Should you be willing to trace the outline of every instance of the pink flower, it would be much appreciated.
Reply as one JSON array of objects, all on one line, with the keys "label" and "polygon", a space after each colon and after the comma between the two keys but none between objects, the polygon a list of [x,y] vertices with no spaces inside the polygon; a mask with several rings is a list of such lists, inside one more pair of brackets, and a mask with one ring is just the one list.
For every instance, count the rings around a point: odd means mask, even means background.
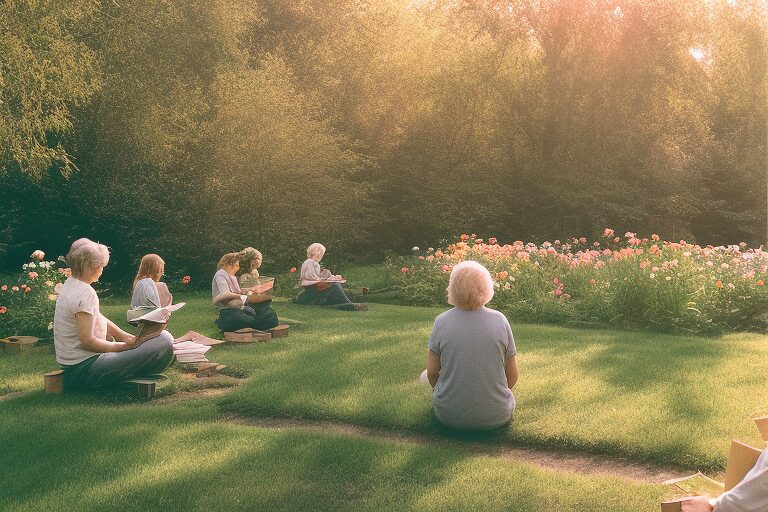
[{"label": "pink flower", "polygon": [[38,277],[38,273],[33,271],[31,272],[28,273],[29,278],[33,280],[37,278]]},{"label": "pink flower", "polygon": [[614,243],[618,243],[622,240],[618,237],[615,237],[613,240]]},{"label": "pink flower", "polygon": [[292,267],[289,271],[291,273],[295,273],[297,272],[297,268],[296,267]]},{"label": "pink flower", "polygon": [[182,279],[182,284],[187,285],[185,284],[189,284],[191,280],[191,277],[188,275],[184,275]]},{"label": "pink flower", "polygon": [[441,268],[443,273],[445,273],[451,270],[451,267],[449,265],[445,264],[443,264]]},{"label": "pink flower", "polygon": [[637,237],[636,236],[636,234],[631,232],[626,232],[624,236],[629,239]]},{"label": "pink flower", "polygon": [[553,291],[554,295],[557,297],[561,296],[563,293],[562,289],[558,288]]},{"label": "pink flower", "polygon": [[25,293],[29,293],[31,292],[31,288],[30,287],[26,287],[25,289]]},{"label": "pink flower", "polygon": [[588,283],[589,285],[594,286],[597,284],[597,281],[593,278],[588,281]]},{"label": "pink flower", "polygon": [[651,239],[654,241],[656,241],[660,240],[660,239],[659,235],[658,235],[654,233],[654,234],[651,235]]},{"label": "pink flower", "polygon": [[2,287],[0,287],[0,290],[5,291],[7,291],[8,287],[7,285],[2,285]]},{"label": "pink flower", "polygon": [[479,244],[478,245],[483,243],[483,239],[476,239],[475,242],[475,244]]},{"label": "pink flower", "polygon": [[30,258],[38,261],[42,261],[45,257],[45,253],[43,251],[39,250],[35,250],[30,256]]},{"label": "pink flower", "polygon": [[615,231],[609,228],[605,228],[603,236],[607,238],[609,238],[613,236]]},{"label": "pink flower", "polygon": [[587,243],[587,238],[585,237],[580,237],[579,240],[579,242],[583,244]]},{"label": "pink flower", "polygon": [[13,292],[17,292],[19,291],[19,287],[17,286],[13,286],[12,289]]},{"label": "pink flower", "polygon": [[497,238],[493,237],[490,237],[488,241],[489,244],[491,245],[495,245],[497,242]]},{"label": "pink flower", "polygon": [[61,283],[57,283],[54,288],[54,293],[58,294],[60,293],[62,288],[63,288],[63,284]]},{"label": "pink flower", "polygon": [[401,273],[408,273],[409,271],[410,270],[406,267],[404,267],[400,269]]},{"label": "pink flower", "polygon": [[505,280],[508,276],[508,272],[506,271],[501,271],[497,273],[497,276],[498,280]]},{"label": "pink flower", "polygon": [[559,281],[557,277],[554,277],[553,282],[553,284],[558,285],[559,283]]},{"label": "pink flower", "polygon": [[469,235],[465,234],[462,234],[460,237],[461,242],[462,241],[466,241],[470,239]]},{"label": "pink flower", "polygon": [[0,314],[6,314],[7,310],[7,307],[5,306],[0,306]]}]

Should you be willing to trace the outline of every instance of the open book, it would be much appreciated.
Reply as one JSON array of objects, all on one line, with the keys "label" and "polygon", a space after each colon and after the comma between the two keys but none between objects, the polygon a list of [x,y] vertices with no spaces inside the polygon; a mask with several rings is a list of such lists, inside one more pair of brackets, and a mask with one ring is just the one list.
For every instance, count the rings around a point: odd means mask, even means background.
[{"label": "open book", "polygon": [[136,338],[137,344],[159,335],[164,330],[172,313],[184,306],[184,302],[155,309],[139,317],[132,319],[130,323],[137,326]]}]

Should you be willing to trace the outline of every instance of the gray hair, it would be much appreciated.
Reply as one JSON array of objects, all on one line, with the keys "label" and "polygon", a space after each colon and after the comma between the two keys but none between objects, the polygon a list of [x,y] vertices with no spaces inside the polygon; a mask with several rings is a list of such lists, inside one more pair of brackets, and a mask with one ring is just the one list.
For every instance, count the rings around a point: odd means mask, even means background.
[{"label": "gray hair", "polygon": [[72,272],[72,275],[77,278],[86,277],[95,271],[97,268],[106,266],[109,260],[109,250],[105,245],[94,242],[86,238],[81,238],[73,243],[69,252],[66,257],[66,261]]},{"label": "gray hair", "polygon": [[326,247],[319,243],[312,243],[307,249],[307,257],[312,259],[314,255],[319,254],[322,256],[326,251]]},{"label": "gray hair", "polygon": [[494,292],[492,279],[488,270],[482,265],[475,261],[464,261],[455,266],[451,271],[448,288],[448,303],[461,309],[468,310],[478,309],[486,304],[493,298]]}]

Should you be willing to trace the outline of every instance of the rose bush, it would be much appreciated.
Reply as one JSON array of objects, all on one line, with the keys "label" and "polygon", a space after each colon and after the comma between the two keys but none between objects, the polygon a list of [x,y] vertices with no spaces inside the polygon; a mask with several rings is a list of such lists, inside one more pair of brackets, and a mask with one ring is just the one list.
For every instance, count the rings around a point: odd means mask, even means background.
[{"label": "rose bush", "polygon": [[499,244],[495,238],[489,238],[487,243],[473,235],[464,234],[448,246],[389,260],[390,274],[408,303],[424,305],[443,305],[450,271],[455,264],[468,259],[477,260],[488,268],[494,278],[496,293],[491,305],[518,320],[533,322],[562,323],[609,323],[666,331],[683,330],[702,333],[763,328],[768,310],[768,253],[742,244],[716,247],[680,242],[662,241],[656,234],[643,239],[628,231],[623,237],[614,236],[614,230],[606,228],[600,240],[590,241],[583,237],[561,242]]},{"label": "rose bush", "polygon": [[0,338],[15,335],[31,335],[46,339],[52,339],[52,325],[56,301],[63,282],[71,274],[67,268],[57,268],[55,261],[44,261],[43,251],[36,251],[31,255],[32,261],[23,265],[20,273],[0,278],[0,328]]}]

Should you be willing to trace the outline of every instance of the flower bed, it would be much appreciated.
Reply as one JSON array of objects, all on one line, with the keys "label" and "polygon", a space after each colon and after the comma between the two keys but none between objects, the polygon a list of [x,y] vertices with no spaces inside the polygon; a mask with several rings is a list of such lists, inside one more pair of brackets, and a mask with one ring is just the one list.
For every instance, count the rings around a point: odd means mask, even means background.
[{"label": "flower bed", "polygon": [[421,251],[415,248],[412,256],[390,260],[388,264],[405,300],[413,304],[430,305],[445,305],[445,291],[452,266],[464,260],[476,260],[486,266],[494,277],[496,293],[491,305],[520,321],[555,323],[608,323],[666,331],[682,330],[704,333],[762,328],[768,307],[768,253],[760,249],[749,248],[744,244],[715,247],[679,242],[661,241],[657,235],[641,239],[629,232],[623,237],[615,236],[613,230],[606,228],[603,237],[596,242],[582,238],[538,244],[518,242],[501,245],[493,237],[487,241],[466,234],[446,247]]},{"label": "flower bed", "polygon": [[15,335],[30,335],[50,340],[56,299],[65,279],[69,274],[69,268],[57,268],[55,261],[44,261],[44,253],[36,250],[32,256],[32,262],[22,265],[22,272],[0,279],[0,338]]}]

